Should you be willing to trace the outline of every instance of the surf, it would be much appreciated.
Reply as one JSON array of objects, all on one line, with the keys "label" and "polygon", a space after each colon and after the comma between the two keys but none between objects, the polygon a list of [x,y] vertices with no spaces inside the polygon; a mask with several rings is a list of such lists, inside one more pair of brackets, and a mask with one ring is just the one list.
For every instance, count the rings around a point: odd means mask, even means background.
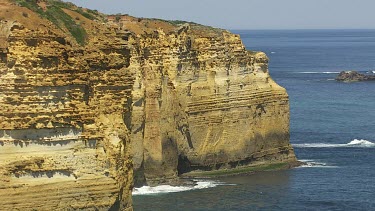
[{"label": "surf", "polygon": [[355,139],[350,142],[345,144],[339,144],[321,143],[311,143],[295,144],[291,144],[296,148],[336,148],[345,147],[364,148],[368,148],[375,147],[375,143],[372,142],[364,139]]},{"label": "surf", "polygon": [[328,165],[327,163],[315,161],[316,160],[298,160],[300,161],[304,163],[304,164],[296,168],[340,168],[337,166]]},{"label": "surf", "polygon": [[341,72],[313,72],[309,71],[311,72],[307,71],[309,72],[299,72],[297,73],[304,74],[337,74]]},{"label": "surf", "polygon": [[235,184],[228,184],[221,182],[217,181],[201,180],[195,180],[195,185],[177,186],[165,185],[161,185],[152,187],[148,186],[144,186],[139,188],[134,188],[132,195],[149,195],[162,194],[171,193],[182,192],[187,191],[204,189],[218,187],[216,186],[223,185],[229,186]]}]

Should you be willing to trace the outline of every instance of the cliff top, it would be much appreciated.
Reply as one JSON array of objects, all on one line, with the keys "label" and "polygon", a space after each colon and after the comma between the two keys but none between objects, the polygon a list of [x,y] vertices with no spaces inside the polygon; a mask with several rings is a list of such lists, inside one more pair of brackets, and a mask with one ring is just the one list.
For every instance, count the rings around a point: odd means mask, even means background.
[{"label": "cliff top", "polygon": [[79,7],[71,3],[65,2],[58,0],[0,0],[0,21],[5,21],[14,22],[15,20],[28,29],[38,31],[46,31],[57,34],[67,35],[81,45],[85,45],[90,37],[90,35],[96,35],[99,31],[103,32],[110,28],[130,31],[138,35],[149,34],[153,33],[161,28],[166,34],[179,32],[185,26],[189,25],[192,34],[202,37],[212,37],[221,36],[224,30],[198,24],[193,22],[175,21],[171,21],[158,19],[138,18],[127,15],[106,15],[94,10]]},{"label": "cliff top", "polygon": [[118,15],[108,15],[107,20],[116,24],[118,24],[131,31],[137,34],[153,33],[155,30],[161,29],[167,34],[176,32],[182,27],[188,25],[194,34],[201,37],[211,37],[220,35],[227,30],[225,30],[203,25],[197,23],[178,20],[165,20],[153,18],[139,18],[128,15],[116,14]]}]

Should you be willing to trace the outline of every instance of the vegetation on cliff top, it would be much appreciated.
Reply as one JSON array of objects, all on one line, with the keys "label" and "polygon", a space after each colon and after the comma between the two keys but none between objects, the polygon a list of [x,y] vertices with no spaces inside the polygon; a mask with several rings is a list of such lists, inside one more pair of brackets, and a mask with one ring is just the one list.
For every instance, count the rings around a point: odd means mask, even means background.
[{"label": "vegetation on cliff top", "polygon": [[[83,45],[85,44],[87,36],[86,30],[69,15],[65,13],[63,9],[68,9],[74,11],[91,20],[97,19],[98,12],[96,11],[86,9],[85,11],[81,8],[77,7],[73,4],[64,2],[57,0],[47,0],[43,1],[35,0],[14,0],[19,6],[25,7],[31,10],[36,13],[41,17],[46,19],[53,23],[56,26],[62,30],[65,31],[64,29],[68,30],[69,33],[74,37],[78,44]],[[44,9],[41,5],[41,2],[45,4]]]},{"label": "vegetation on cliff top", "polygon": [[179,20],[167,20],[155,18],[151,18],[150,20],[155,20],[169,23],[173,25],[179,25],[188,23],[189,24],[200,25],[194,22],[185,21]]}]

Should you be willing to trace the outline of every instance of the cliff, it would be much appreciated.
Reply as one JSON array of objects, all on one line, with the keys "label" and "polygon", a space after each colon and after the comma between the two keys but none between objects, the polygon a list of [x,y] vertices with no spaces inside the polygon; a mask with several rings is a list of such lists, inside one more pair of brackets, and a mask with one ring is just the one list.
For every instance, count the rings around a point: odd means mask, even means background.
[{"label": "cliff", "polygon": [[131,135],[133,161],[137,183],[157,184],[161,182],[172,182],[177,175],[196,170],[217,170],[259,164],[295,161],[294,153],[289,141],[289,104],[287,92],[271,79],[268,70],[268,58],[264,53],[247,51],[243,45],[240,37],[227,31],[203,26],[192,23],[181,23],[177,25],[173,22],[157,20],[138,19],[126,16],[117,19],[120,25],[134,32],[143,56],[132,62],[131,66],[141,67],[135,80],[133,91],[133,105]]},{"label": "cliff", "polygon": [[59,1],[0,0],[0,181],[0,207],[5,210],[22,209],[50,210],[54,209],[131,210],[131,192],[133,184],[133,172],[137,184],[155,184],[174,181],[180,174],[196,170],[209,170],[233,168],[250,165],[290,162],[295,161],[294,153],[289,141],[289,105],[287,92],[271,79],[268,72],[268,58],[264,53],[247,51],[243,45],[239,36],[224,30],[189,23],[136,18],[128,16],[108,16]]},{"label": "cliff", "polygon": [[[132,88],[135,75],[128,70],[130,58],[130,45],[127,39],[130,34],[102,24],[97,19],[91,20],[76,12],[74,7],[70,10],[62,7],[53,1],[35,3],[31,1],[18,1],[19,6],[14,2],[1,0],[0,23],[1,40],[0,89],[0,209],[5,210],[20,209],[51,210],[74,209],[108,210],[111,206],[126,209],[131,209],[132,165],[129,153],[129,127],[124,119],[131,111]],[[72,21],[77,24],[76,28],[85,31],[84,44],[68,30]],[[60,20],[55,23],[48,20],[54,18]],[[49,19],[45,18],[43,14],[48,14]]]}]

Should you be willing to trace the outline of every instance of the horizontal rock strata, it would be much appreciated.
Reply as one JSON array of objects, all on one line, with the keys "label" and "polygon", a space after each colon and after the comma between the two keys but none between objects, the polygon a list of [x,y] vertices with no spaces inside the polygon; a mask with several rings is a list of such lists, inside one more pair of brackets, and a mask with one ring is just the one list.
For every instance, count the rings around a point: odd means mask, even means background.
[{"label": "horizontal rock strata", "polygon": [[130,58],[130,45],[127,40],[130,34],[88,19],[72,10],[67,11],[67,15],[81,24],[88,30],[86,44],[82,46],[63,28],[61,29],[35,12],[7,1],[1,1],[0,17],[6,18],[0,21],[1,41],[0,85],[0,210],[74,210],[78,209],[99,210],[107,210],[111,208],[131,209],[132,165],[129,153],[129,131],[124,118],[131,113],[131,94],[134,76],[128,69]]},{"label": "horizontal rock strata", "polygon": [[15,0],[0,0],[0,208],[6,210],[18,209],[23,210],[131,210],[131,193],[134,176],[136,185],[148,184],[153,185],[176,180],[179,174],[195,170],[207,170],[233,168],[241,166],[295,161],[294,153],[289,141],[289,104],[287,92],[271,79],[268,72],[268,58],[264,53],[247,51],[243,45],[240,37],[227,31],[185,22],[135,18],[128,16],[106,16],[95,11],[79,8],[71,4],[50,0],[35,1]]},{"label": "horizontal rock strata", "polygon": [[125,16],[119,20],[119,24],[137,33],[137,39],[140,44],[141,56],[138,61],[143,70],[137,76],[133,90],[132,134],[131,135],[136,184],[155,184],[172,181],[179,174],[194,170],[210,170],[243,166],[250,164],[295,161],[295,156],[289,141],[289,104],[287,92],[271,79],[268,72],[268,58],[264,53],[247,51],[239,36],[226,31],[193,24],[183,24],[173,27],[173,23],[157,20],[140,20]]}]

